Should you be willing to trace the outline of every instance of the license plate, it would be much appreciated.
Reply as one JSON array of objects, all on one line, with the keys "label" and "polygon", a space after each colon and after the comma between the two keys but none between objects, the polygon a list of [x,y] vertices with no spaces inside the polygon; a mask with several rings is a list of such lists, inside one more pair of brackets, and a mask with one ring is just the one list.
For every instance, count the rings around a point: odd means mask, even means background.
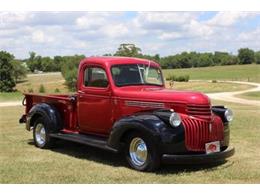
[{"label": "license plate", "polygon": [[214,153],[219,152],[220,152],[220,141],[216,141],[208,143],[205,144],[206,154]]}]

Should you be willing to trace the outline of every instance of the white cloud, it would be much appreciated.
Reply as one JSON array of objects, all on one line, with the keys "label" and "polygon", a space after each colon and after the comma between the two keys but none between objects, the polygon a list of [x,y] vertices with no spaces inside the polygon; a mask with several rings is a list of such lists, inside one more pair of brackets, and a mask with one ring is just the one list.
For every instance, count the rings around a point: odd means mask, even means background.
[{"label": "white cloud", "polygon": [[[139,12],[128,15],[123,12],[17,12],[0,12],[0,46],[1,50],[7,50],[22,58],[28,57],[28,51],[35,51],[41,55],[71,55],[79,53],[89,55],[101,55],[105,53],[114,53],[120,43],[128,42],[136,44],[142,49],[144,53],[167,55],[183,51],[209,51],[220,50],[235,51],[241,46],[245,45],[260,49],[259,40],[259,27],[257,28],[260,22],[259,13],[245,12],[219,12],[212,16],[202,19],[203,14],[200,12]],[[247,27],[246,24],[253,18],[257,18],[258,22],[251,23]]]},{"label": "white cloud", "polygon": [[50,35],[45,34],[42,30],[35,30],[37,31],[33,31],[31,36],[32,40],[32,42],[37,43],[50,43],[54,41],[54,37]]},{"label": "white cloud", "polygon": [[259,13],[251,12],[218,12],[212,19],[208,21],[209,26],[210,25],[217,26],[230,26],[240,21],[242,20],[240,19],[245,19],[247,18],[254,17],[254,16]]},{"label": "white cloud", "polygon": [[245,41],[255,41],[260,40],[260,27],[256,28],[255,30],[251,31],[243,32],[238,35],[238,40]]},{"label": "white cloud", "polygon": [[164,32],[166,33],[162,33],[159,37],[160,39],[165,40],[169,40],[178,39],[182,37],[183,37],[183,35],[177,32],[170,32],[172,33]]}]

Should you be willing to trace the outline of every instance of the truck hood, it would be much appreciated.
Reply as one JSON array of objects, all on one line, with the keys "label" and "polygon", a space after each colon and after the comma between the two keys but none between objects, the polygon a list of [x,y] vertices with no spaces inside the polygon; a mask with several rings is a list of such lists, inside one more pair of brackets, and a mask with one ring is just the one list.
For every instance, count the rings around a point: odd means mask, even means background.
[{"label": "truck hood", "polygon": [[210,99],[204,94],[199,92],[187,91],[181,91],[166,89],[162,87],[140,86],[131,86],[127,87],[122,87],[118,88],[114,91],[116,96],[126,99],[129,99],[137,101],[153,101],[165,103],[180,103],[187,104],[206,105],[210,105]]}]

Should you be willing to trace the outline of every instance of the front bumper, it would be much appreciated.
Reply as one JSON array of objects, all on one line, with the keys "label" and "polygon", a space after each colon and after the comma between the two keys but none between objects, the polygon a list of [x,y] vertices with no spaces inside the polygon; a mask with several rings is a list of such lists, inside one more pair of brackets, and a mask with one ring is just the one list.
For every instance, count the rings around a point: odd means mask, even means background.
[{"label": "front bumper", "polygon": [[233,147],[228,147],[228,148],[220,152],[209,154],[191,154],[179,155],[165,154],[162,156],[162,160],[164,163],[179,164],[198,164],[213,163],[225,160],[227,158],[232,156],[235,152],[235,148]]}]

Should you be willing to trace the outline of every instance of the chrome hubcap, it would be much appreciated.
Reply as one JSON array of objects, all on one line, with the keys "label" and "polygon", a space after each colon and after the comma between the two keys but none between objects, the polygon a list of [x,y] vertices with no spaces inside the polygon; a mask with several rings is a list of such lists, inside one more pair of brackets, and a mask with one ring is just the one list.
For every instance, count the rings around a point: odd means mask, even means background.
[{"label": "chrome hubcap", "polygon": [[130,144],[129,151],[129,152],[131,160],[136,166],[143,166],[147,159],[147,153],[148,153],[146,144],[145,143],[141,138],[137,137],[133,139],[132,140]]},{"label": "chrome hubcap", "polygon": [[45,144],[46,140],[46,132],[43,124],[39,123],[39,125],[38,123],[35,129],[35,135],[37,144],[41,146]]}]

